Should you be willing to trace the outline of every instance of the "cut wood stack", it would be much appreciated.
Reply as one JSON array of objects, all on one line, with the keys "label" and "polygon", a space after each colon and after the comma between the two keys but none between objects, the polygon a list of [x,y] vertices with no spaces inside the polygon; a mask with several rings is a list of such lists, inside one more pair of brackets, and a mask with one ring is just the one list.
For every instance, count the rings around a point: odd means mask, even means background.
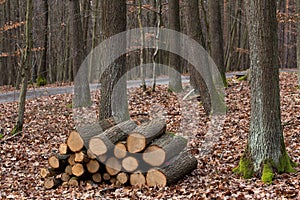
[{"label": "cut wood stack", "polygon": [[77,131],[72,131],[64,144],[60,144],[59,149],[59,154],[51,155],[48,160],[49,169],[41,169],[40,174],[44,180],[44,185],[47,190],[61,185],[66,186],[78,186],[81,180],[90,180],[96,183],[106,182],[118,185],[137,185],[140,187],[144,185],[153,186],[159,186],[163,187],[169,184],[175,183],[186,175],[192,172],[197,166],[197,160],[186,151],[187,141],[185,138],[166,132],[166,125],[164,120],[160,119],[154,119],[138,126],[137,123],[130,120],[116,124],[111,118],[103,121],[99,124],[87,125],[77,128]]}]

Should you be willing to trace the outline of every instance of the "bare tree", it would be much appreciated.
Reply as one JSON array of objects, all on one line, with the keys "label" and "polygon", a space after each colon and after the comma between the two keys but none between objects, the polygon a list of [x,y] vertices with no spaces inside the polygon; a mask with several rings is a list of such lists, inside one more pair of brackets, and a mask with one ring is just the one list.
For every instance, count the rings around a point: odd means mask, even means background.
[{"label": "bare tree", "polygon": [[220,1],[214,1],[210,0],[209,2],[208,0],[209,8],[209,36],[211,48],[209,49],[211,50],[210,54],[218,68],[223,80],[224,84],[226,85],[225,67],[224,64],[224,56],[223,35],[223,30],[221,22],[222,22],[221,9]]},{"label": "bare tree", "polygon": [[31,56],[32,50],[31,52],[32,46],[32,15],[33,5],[32,0],[27,0],[26,13],[26,23],[25,30],[26,44],[22,59],[22,86],[19,98],[19,101],[18,116],[16,124],[11,134],[15,134],[21,131],[22,131],[24,122],[25,107],[26,99],[27,88],[29,73],[31,66]]},{"label": "bare tree", "polygon": [[[199,32],[201,26],[200,25],[199,9],[198,0],[186,0],[187,6],[188,7],[187,12],[188,18],[187,29],[187,35],[196,41],[201,44],[201,32]],[[211,112],[211,98],[209,94],[208,88],[202,76],[201,75],[193,66],[189,65],[190,78],[191,84],[200,94],[201,100],[203,104],[204,110],[208,116]]]},{"label": "bare tree", "polygon": [[71,22],[71,26],[73,35],[72,39],[73,65],[73,75],[75,80],[74,84],[74,96],[73,101],[74,107],[78,107],[87,106],[91,105],[91,100],[89,84],[88,79],[88,67],[86,66],[80,67],[86,55],[86,46],[84,40],[82,21],[80,10],[80,0],[71,0],[70,2]]},{"label": "bare tree", "polygon": [[[182,87],[181,72],[180,74],[181,69],[180,62],[181,60],[179,56],[172,53],[169,53],[169,68],[170,66],[169,70],[169,89],[172,91],[176,92],[180,92],[182,91]],[[179,0],[172,0],[174,1],[169,1],[169,28],[175,31],[180,31],[180,18],[179,13],[180,15],[179,8]],[[174,48],[179,49],[180,47],[180,42],[179,38],[175,38],[175,37],[171,35],[169,36],[170,48]]]},{"label": "bare tree", "polygon": [[297,59],[298,75],[298,84],[300,87],[300,1],[296,1],[296,13],[298,13],[297,22]]},{"label": "bare tree", "polygon": [[44,23],[43,27],[44,31],[43,40],[44,40],[44,44],[43,46],[44,50],[42,54],[42,59],[41,63],[38,68],[38,76],[37,81],[38,85],[45,84],[46,84],[47,77],[48,57],[47,59],[48,45],[48,27],[49,13],[48,4],[48,0],[43,0],[44,12]]}]

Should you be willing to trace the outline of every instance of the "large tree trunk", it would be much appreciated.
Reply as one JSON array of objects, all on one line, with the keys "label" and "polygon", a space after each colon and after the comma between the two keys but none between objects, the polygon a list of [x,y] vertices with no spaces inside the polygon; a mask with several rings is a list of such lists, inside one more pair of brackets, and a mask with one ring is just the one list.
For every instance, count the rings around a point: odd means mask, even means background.
[{"label": "large tree trunk", "polygon": [[[113,62],[105,71],[100,78],[101,87],[100,94],[101,92],[99,119],[101,120],[106,118],[115,117],[116,121],[119,122],[124,121],[129,119],[129,115],[127,98],[126,89],[126,77],[124,76],[126,69],[126,60],[125,56],[121,56]],[[126,0],[112,1],[105,0],[101,2],[102,12],[102,28],[104,39],[107,39],[121,32],[126,31]],[[119,45],[113,49],[107,49],[107,51],[110,51],[108,55],[114,56],[120,49],[126,49],[126,38],[124,37],[117,41],[112,41]],[[116,91],[113,96],[113,90],[117,90]],[[118,81],[118,88],[115,87]]]},{"label": "large tree trunk", "polygon": [[[181,92],[182,90],[182,83],[180,69],[181,68],[180,64],[181,64],[179,56],[175,54],[169,53],[169,80],[170,78],[169,85],[169,89],[172,91],[177,92]],[[180,25],[179,4],[179,0],[172,0],[174,1],[169,1],[169,28],[175,31],[180,32]],[[174,48],[179,49],[180,47],[180,42],[179,38],[175,38],[172,34],[169,37],[170,44],[169,44],[171,49]]]},{"label": "large tree trunk", "polygon": [[266,184],[272,182],[274,171],[281,173],[284,172],[293,172],[293,163],[286,152],[281,122],[279,85],[279,72],[277,56],[277,32],[276,9],[276,1],[270,0],[263,1],[257,0],[247,0],[247,24],[249,32],[250,49],[251,69],[251,121],[247,147],[242,157],[238,167],[234,170],[246,178],[250,178],[254,175],[259,175]]}]

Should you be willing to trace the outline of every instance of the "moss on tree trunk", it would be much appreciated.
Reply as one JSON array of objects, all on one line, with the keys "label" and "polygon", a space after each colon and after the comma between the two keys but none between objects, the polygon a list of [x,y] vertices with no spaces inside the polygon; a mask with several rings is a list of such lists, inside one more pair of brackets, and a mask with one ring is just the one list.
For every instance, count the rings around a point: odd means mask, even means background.
[{"label": "moss on tree trunk", "polygon": [[254,176],[260,176],[262,181],[267,184],[271,184],[275,174],[276,173],[292,173],[297,171],[293,168],[297,166],[297,164],[292,161],[288,155],[284,147],[282,150],[281,155],[277,161],[276,161],[272,159],[267,159],[262,162],[262,166],[260,171],[254,171],[254,161],[251,156],[249,151],[247,147],[246,151],[241,158],[239,164],[236,168],[233,169],[233,173],[234,172],[240,175],[244,178],[248,179],[253,177]]}]

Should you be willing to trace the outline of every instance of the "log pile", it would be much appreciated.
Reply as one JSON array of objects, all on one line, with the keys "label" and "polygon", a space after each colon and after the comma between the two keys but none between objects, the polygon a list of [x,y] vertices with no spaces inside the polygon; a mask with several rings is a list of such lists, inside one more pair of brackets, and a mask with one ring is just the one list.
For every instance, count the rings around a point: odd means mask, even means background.
[{"label": "log pile", "polygon": [[105,182],[117,185],[136,185],[140,187],[147,185],[151,187],[158,186],[163,187],[167,185],[175,183],[186,175],[192,172],[197,166],[197,160],[186,151],[187,141],[185,138],[166,132],[166,125],[163,119],[154,119],[138,126],[137,123],[130,120],[116,124],[112,119],[107,119],[98,124],[88,125],[77,128],[77,131],[72,131],[67,138],[66,143],[60,144],[58,151],[60,153],[50,156],[48,159],[49,168],[41,168],[40,175],[44,180],[44,187],[47,189],[55,188],[61,185],[74,187],[78,186],[80,181],[87,181],[97,183]]}]

